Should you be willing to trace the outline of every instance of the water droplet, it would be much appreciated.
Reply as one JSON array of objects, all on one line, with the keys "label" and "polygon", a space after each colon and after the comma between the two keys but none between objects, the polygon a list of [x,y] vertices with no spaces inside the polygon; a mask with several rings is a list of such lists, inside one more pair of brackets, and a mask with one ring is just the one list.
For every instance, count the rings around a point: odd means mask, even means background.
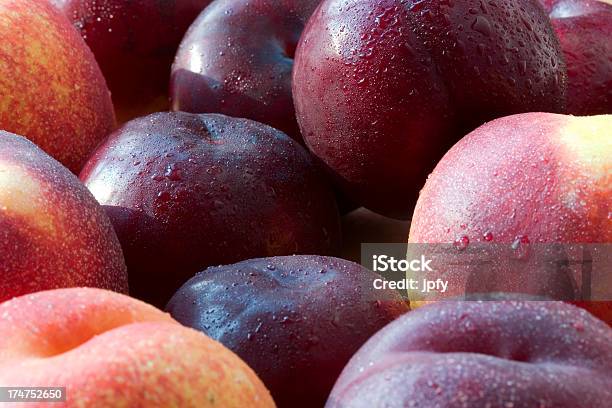
[{"label": "water droplet", "polygon": [[160,202],[166,202],[170,201],[171,197],[170,193],[166,191],[161,191],[163,192],[159,192],[157,196]]},{"label": "water droplet", "polygon": [[180,170],[173,165],[171,164],[166,167],[165,177],[173,181],[180,181],[181,179],[181,175]]},{"label": "water droplet", "polygon": [[468,237],[464,235],[462,236],[457,238],[454,242],[454,246],[456,249],[461,251],[466,249],[468,246],[470,241]]},{"label": "water droplet", "polygon": [[490,23],[486,17],[482,16],[477,16],[472,24],[471,28],[475,31],[485,36],[490,36],[491,34],[491,28]]}]

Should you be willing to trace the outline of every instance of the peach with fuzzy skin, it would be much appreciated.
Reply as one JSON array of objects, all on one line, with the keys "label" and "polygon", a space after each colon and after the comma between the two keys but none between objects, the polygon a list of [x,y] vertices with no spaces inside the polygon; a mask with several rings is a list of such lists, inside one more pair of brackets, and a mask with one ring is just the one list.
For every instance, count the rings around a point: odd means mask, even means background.
[{"label": "peach with fuzzy skin", "polygon": [[265,387],[248,366],[234,354],[220,344],[194,330],[183,327],[162,311],[133,298],[100,289],[74,288],[42,292],[17,298],[0,305],[0,330],[7,335],[0,337],[0,386],[66,386],[67,407],[97,406],[132,407],[274,407],[274,403]]},{"label": "peach with fuzzy skin", "polygon": [[[466,136],[450,150],[438,164],[422,190],[413,216],[409,239],[409,243],[446,243],[461,242],[468,246],[474,244],[572,243],[583,244],[612,242],[612,221],[610,203],[612,195],[612,115],[577,117],[544,113],[528,113],[503,118],[490,122]],[[493,278],[499,290],[507,290],[509,274],[497,273]],[[598,314],[608,321],[612,321],[612,315],[604,316],[598,306]]]},{"label": "peach with fuzzy skin", "polygon": [[91,194],[73,174],[26,139],[0,130],[0,277],[0,301],[35,291],[72,286],[93,286],[127,293],[127,276],[125,263],[118,239],[106,214]]},{"label": "peach with fuzzy skin", "polygon": [[5,0],[0,3],[0,92],[0,129],[23,135],[27,137],[74,172],[78,172],[89,154],[102,139],[114,128],[115,122],[113,108],[108,88],[93,55],[82,39],[66,19],[46,0]]}]

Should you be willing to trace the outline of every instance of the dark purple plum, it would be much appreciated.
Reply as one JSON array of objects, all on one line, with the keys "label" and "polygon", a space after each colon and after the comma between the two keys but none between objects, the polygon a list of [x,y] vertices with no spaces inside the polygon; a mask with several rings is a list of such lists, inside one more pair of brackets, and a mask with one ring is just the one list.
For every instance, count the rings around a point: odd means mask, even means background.
[{"label": "dark purple plum", "polygon": [[515,113],[533,111],[560,112],[564,111],[567,74],[558,42],[548,18],[536,0],[442,0],[403,1],[399,0],[324,0],[310,18],[297,47],[293,77],[293,94],[298,120],[305,143],[327,166],[347,195],[359,204],[384,215],[405,218],[409,216],[426,177],[446,150],[463,135],[488,120]]},{"label": "dark purple plum", "polygon": [[238,117],[245,117],[268,124],[285,132],[297,140],[301,139],[295,116],[291,92],[291,76],[295,48],[308,18],[321,0],[216,0],[198,17],[182,41],[173,67],[171,79],[171,97],[173,110],[193,112],[218,112]]},{"label": "dark purple plum", "polygon": [[356,350],[374,333],[408,309],[408,305],[396,291],[373,291],[373,280],[379,276],[355,263],[336,258],[315,256],[290,256],[248,260],[233,265],[209,268],[191,279],[176,293],[167,306],[167,311],[182,324],[202,331],[235,352],[252,367],[268,388],[279,407],[319,407],[323,405],[340,371]]},{"label": "dark purple plum", "polygon": [[162,307],[178,287],[194,274],[209,266],[235,262],[252,257],[297,254],[332,254],[338,249],[340,237],[339,217],[333,193],[306,150],[283,133],[268,126],[246,119],[238,119],[216,114],[158,113],[129,122],[113,134],[100,146],[81,173],[81,178],[100,203],[105,206],[121,242],[126,258],[132,295]]},{"label": "dark purple plum", "polygon": [[459,407],[587,408],[608,406],[612,393],[612,328],[583,310],[562,302],[523,300],[490,300],[486,301],[444,301],[423,307],[399,318],[374,335],[353,357],[344,369],[329,398],[325,408],[418,407],[454,408]]}]

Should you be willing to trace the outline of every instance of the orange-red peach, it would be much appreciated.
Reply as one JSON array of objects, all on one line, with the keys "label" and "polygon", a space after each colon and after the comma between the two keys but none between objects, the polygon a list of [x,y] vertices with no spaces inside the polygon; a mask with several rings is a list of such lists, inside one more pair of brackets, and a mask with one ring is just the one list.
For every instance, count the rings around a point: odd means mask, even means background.
[{"label": "orange-red peach", "polygon": [[180,325],[168,315],[150,305],[129,297],[101,289],[73,288],[41,292],[17,298],[0,305],[0,382],[0,386],[66,387],[66,407],[244,407],[261,408],[274,407],[274,403],[265,387],[249,367],[234,354],[219,343],[196,331]]},{"label": "orange-red peach", "polygon": [[108,88],[92,53],[69,21],[45,0],[2,0],[0,4],[0,122],[0,129],[26,136],[35,143],[74,172],[78,172],[91,151],[113,128],[115,123],[113,108]]},{"label": "orange-red peach", "polygon": [[106,214],[91,194],[73,174],[26,139],[0,130],[0,277],[0,301],[41,290],[75,286],[88,286],[127,292],[127,272],[119,241]]}]

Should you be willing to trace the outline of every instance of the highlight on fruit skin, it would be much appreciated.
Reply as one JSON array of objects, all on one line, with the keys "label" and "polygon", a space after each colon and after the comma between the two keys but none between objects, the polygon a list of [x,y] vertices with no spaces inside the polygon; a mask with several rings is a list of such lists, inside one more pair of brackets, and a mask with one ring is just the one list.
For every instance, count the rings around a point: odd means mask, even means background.
[{"label": "highlight on fruit skin", "polygon": [[265,123],[284,132],[295,140],[303,143],[297,123],[293,104],[291,80],[295,48],[309,17],[321,0],[217,0],[204,10],[192,25],[182,41],[177,53],[170,79],[170,94],[173,110],[197,113],[221,113],[231,116],[242,117]]},{"label": "highlight on fruit skin", "polygon": [[0,106],[0,129],[26,136],[73,172],[78,173],[88,156],[100,141],[112,131],[115,125],[114,110],[105,80],[93,55],[83,40],[68,21],[46,0],[2,0],[0,4],[0,92],[2,99]]},{"label": "highlight on fruit skin", "polygon": [[25,138],[0,130],[0,277],[0,302],[24,294],[48,289],[77,286],[92,286],[127,293],[128,285],[126,266],[118,239],[107,215],[85,186],[67,169]]},{"label": "highlight on fruit skin", "polygon": [[22,386],[37,387],[66,386],[66,407],[101,406],[185,407],[270,408],[276,407],[268,391],[249,367],[233,353],[219,343],[196,331],[180,325],[167,314],[147,304],[127,296],[99,289],[82,288],[45,291],[12,299],[0,305],[0,329],[4,335],[0,337],[0,386]]}]

